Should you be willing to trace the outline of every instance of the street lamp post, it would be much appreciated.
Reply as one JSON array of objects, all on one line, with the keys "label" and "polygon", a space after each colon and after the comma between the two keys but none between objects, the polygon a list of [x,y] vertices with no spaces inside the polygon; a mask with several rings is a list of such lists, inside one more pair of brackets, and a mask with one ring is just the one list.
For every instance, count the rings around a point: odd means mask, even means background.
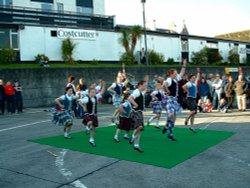
[{"label": "street lamp post", "polygon": [[145,6],[146,0],[141,0],[142,5],[143,9],[143,20],[144,34],[145,48],[146,63],[146,65],[149,65],[148,59],[147,48],[147,39],[146,26],[145,11]]}]

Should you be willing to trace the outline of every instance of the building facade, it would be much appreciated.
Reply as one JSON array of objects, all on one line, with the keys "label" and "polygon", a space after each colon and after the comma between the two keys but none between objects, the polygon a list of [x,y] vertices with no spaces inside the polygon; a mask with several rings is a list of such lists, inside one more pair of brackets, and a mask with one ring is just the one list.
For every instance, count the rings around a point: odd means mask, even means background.
[{"label": "building facade", "polygon": [[[61,44],[63,39],[70,37],[76,44],[76,50],[74,56],[75,60],[90,61],[94,60],[118,62],[120,57],[125,52],[119,41],[121,35],[120,30],[115,24],[115,16],[105,16],[105,11],[104,0],[0,0],[0,48],[12,48],[18,51],[20,61],[33,61],[36,54],[45,54],[52,61],[61,61]],[[169,58],[173,58],[175,62],[180,62],[182,58],[187,58],[191,60],[192,53],[200,50],[204,47],[209,47],[221,53],[223,61],[227,61],[229,51],[233,49],[239,53],[241,63],[245,62],[246,59],[250,60],[250,44],[238,41],[220,39],[183,34],[173,33],[169,33],[162,31],[149,31],[147,37],[148,48],[163,54],[166,60]],[[144,46],[144,38],[142,37],[138,42],[136,48],[136,55]]]}]

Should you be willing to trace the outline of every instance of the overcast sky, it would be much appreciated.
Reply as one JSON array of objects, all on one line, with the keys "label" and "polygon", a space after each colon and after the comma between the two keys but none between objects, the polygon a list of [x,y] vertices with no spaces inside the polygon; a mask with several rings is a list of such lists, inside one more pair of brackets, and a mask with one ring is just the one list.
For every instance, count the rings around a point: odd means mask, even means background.
[{"label": "overcast sky", "polygon": [[[190,34],[204,36],[214,36],[214,35],[250,29],[250,0],[170,0],[146,0],[145,8],[146,10],[146,14],[147,26],[153,28],[154,24],[158,28],[163,28],[167,29],[172,28],[176,25],[175,31],[180,32],[182,28],[184,19]],[[107,15],[116,15],[116,24],[134,25],[137,24],[142,25],[143,22],[142,17],[142,7],[141,0],[105,0],[105,9]]]}]

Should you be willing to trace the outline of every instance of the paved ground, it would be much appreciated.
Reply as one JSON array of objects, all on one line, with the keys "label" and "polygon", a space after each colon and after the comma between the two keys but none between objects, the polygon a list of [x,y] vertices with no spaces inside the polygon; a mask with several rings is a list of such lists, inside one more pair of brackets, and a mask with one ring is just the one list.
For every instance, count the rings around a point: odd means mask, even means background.
[{"label": "paved ground", "polygon": [[[66,188],[75,187],[102,188],[106,187],[111,188],[136,188],[141,187],[148,188],[171,187],[175,188],[182,187],[198,188],[215,187],[233,187],[250,188],[250,112],[236,112],[225,114],[198,114],[196,122],[199,128],[204,129],[231,131],[235,132],[236,134],[223,142],[188,160],[171,169],[167,169],[104,157],[61,149],[29,142],[27,140],[32,139],[60,134],[62,130],[56,126],[52,126],[50,122],[50,114],[42,109],[26,109],[22,115],[10,115],[0,116],[0,188],[19,188],[50,188],[59,187]],[[114,108],[110,105],[102,105],[100,108],[100,122],[102,126],[110,123],[110,116]],[[76,120],[73,131],[78,131],[83,129],[80,120]],[[177,126],[182,126],[184,118],[187,112],[183,112],[179,117],[177,122]],[[60,156],[56,157],[47,152],[49,151]],[[146,112],[146,116],[150,115],[150,110]]]}]

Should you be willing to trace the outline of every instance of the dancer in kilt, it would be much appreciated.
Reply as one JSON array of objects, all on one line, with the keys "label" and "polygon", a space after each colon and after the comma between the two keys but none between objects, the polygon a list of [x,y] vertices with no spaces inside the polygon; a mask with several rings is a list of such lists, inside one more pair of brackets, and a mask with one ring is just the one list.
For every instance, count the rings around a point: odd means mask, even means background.
[{"label": "dancer in kilt", "polygon": [[132,136],[130,140],[130,144],[134,143],[134,149],[139,152],[143,152],[140,147],[140,142],[141,132],[143,131],[144,127],[144,120],[143,116],[144,104],[144,95],[143,91],[145,91],[147,87],[147,82],[142,80],[138,84],[138,89],[134,90],[132,94],[129,96],[128,101],[132,104],[134,109],[131,114],[132,124],[133,129],[134,127],[134,131]]},{"label": "dancer in kilt", "polygon": [[64,126],[64,138],[66,139],[70,139],[73,138],[69,136],[69,133],[73,124],[73,120],[72,105],[74,100],[75,102],[76,98],[73,94],[73,90],[72,87],[66,87],[66,94],[56,99],[55,102],[59,107],[55,108],[52,109],[53,118],[52,122],[57,125],[62,126]]},{"label": "dancer in kilt", "polygon": [[155,90],[152,92],[151,97],[152,95],[152,100],[153,114],[154,114],[156,115],[148,119],[147,124],[148,125],[154,120],[156,119],[156,124],[155,128],[161,129],[160,128],[159,121],[161,116],[162,110],[162,95],[163,97],[162,92],[163,94],[162,87],[162,82],[157,82],[155,86]]},{"label": "dancer in kilt", "polygon": [[124,136],[124,139],[129,139],[128,133],[129,135],[129,131],[132,127],[131,126],[131,120],[130,116],[132,111],[132,106],[128,100],[129,94],[124,94],[123,102],[120,106],[115,114],[115,116],[118,116],[119,114],[119,124],[118,124],[116,132],[114,137],[114,141],[116,142],[120,142],[119,137],[119,133],[122,131],[120,130],[125,130],[126,132]]},{"label": "dancer in kilt", "polygon": [[173,135],[173,129],[175,124],[177,111],[178,112],[181,111],[181,107],[179,103],[177,98],[178,96],[178,81],[181,80],[182,77],[185,73],[187,61],[184,59],[182,68],[180,73],[179,75],[176,69],[170,69],[167,73],[167,78],[164,82],[163,86],[165,91],[165,94],[163,99],[163,103],[165,106],[167,112],[166,125],[163,130],[162,133],[165,134],[168,130],[168,138],[172,140],[172,141],[176,141],[176,140]]},{"label": "dancer in kilt", "polygon": [[194,133],[196,133],[196,131],[194,127],[194,122],[195,116],[197,113],[197,84],[200,78],[200,68],[197,68],[197,75],[196,79],[195,77],[192,73],[189,77],[189,82],[188,82],[182,87],[183,89],[187,94],[187,106],[190,111],[187,118],[185,120],[184,124],[187,126],[190,119],[190,126],[189,130],[193,132]]},{"label": "dancer in kilt", "polygon": [[90,136],[89,143],[92,145],[90,146],[96,147],[95,141],[94,139],[95,131],[96,127],[98,127],[97,108],[97,103],[96,92],[95,88],[91,88],[90,87],[88,96],[84,97],[84,98],[79,100],[79,105],[83,107],[85,113],[83,119],[83,123],[86,127],[86,129],[85,129],[87,136],[90,132]]}]

